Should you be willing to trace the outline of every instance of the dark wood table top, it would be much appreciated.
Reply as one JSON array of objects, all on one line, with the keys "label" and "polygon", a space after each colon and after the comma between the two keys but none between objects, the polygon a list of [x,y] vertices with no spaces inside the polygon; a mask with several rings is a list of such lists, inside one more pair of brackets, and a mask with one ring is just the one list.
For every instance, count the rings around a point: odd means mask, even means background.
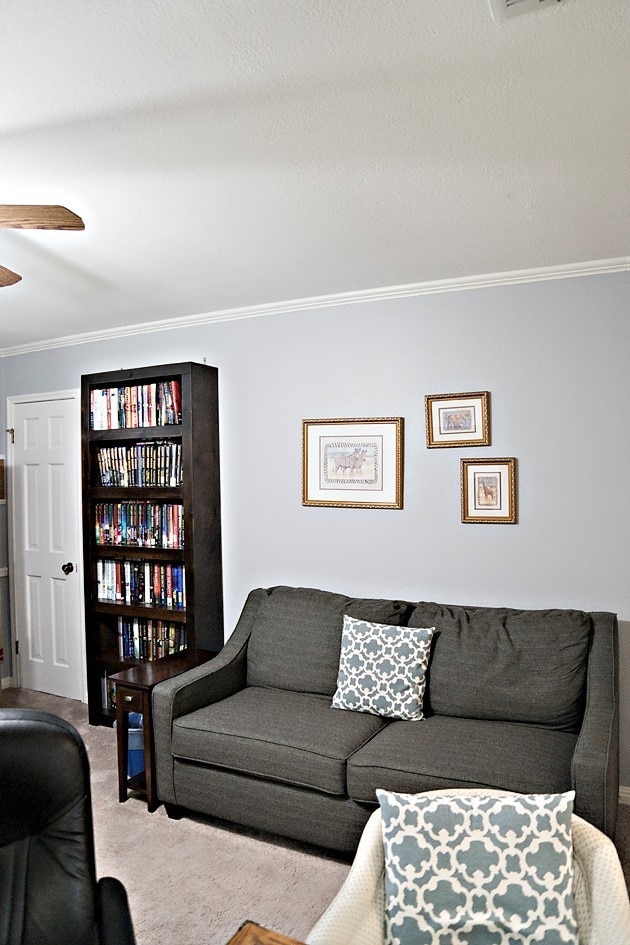
[{"label": "dark wood table top", "polygon": [[141,689],[150,689],[158,683],[204,663],[216,656],[216,652],[204,650],[192,649],[156,660],[140,662],[132,667],[111,675],[109,678],[119,684]]},{"label": "dark wood table top", "polygon": [[229,941],[226,945],[303,945],[303,943],[295,939],[274,931],[270,930],[250,921],[246,921]]}]

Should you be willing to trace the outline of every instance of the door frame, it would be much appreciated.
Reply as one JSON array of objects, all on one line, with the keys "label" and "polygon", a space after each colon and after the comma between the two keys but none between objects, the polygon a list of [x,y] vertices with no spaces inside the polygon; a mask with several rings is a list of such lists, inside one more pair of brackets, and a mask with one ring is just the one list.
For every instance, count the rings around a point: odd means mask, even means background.
[{"label": "door frame", "polygon": [[[19,659],[15,651],[19,638],[15,613],[15,588],[14,487],[14,445],[10,430],[14,428],[15,406],[32,402],[70,400],[75,400],[77,408],[77,424],[75,432],[77,446],[77,482],[82,483],[81,457],[81,389],[69,389],[67,390],[7,396],[7,462],[6,467],[8,507],[7,521],[8,535],[9,583],[11,633],[10,639],[12,666],[12,674],[16,687],[20,686],[20,668]],[[74,506],[79,546],[77,550],[77,577],[81,594],[84,584],[83,547],[82,494],[79,488]],[[79,610],[79,623],[82,683],[82,702],[87,704],[87,680],[85,622],[85,609],[83,604]]]}]

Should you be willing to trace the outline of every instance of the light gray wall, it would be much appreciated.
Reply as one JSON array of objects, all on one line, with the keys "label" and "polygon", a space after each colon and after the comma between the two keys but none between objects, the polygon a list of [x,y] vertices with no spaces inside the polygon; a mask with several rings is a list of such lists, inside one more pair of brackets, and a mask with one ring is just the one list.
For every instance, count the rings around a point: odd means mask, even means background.
[{"label": "light gray wall", "polygon": [[[562,606],[616,611],[621,623],[622,784],[630,785],[630,488],[630,375],[628,371],[630,274],[622,273],[342,306],[299,313],[219,323],[4,358],[4,396],[79,387],[81,373],[181,360],[204,360],[219,367],[226,630],[231,632],[251,587],[281,583],[311,585],[360,595],[393,596],[460,603],[536,607]],[[405,420],[405,498],[403,511],[308,508],[301,506],[301,419],[402,416]],[[518,457],[520,522],[517,526],[461,524],[459,457],[512,456]],[[424,394],[479,390],[491,391],[492,446],[487,448],[426,450],[424,426]]]}]

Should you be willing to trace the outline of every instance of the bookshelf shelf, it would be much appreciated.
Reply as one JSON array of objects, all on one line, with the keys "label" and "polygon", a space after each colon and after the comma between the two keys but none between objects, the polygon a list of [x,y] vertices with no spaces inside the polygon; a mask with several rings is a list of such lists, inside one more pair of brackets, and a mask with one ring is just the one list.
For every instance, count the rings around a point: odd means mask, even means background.
[{"label": "bookshelf shelf", "polygon": [[[148,487],[134,486],[125,487],[117,486],[102,487],[96,486],[91,489],[92,499],[102,501],[142,501],[148,498],[146,488]],[[181,502],[184,494],[183,489],[180,485],[179,487],[151,487],[150,497],[153,501],[160,500],[168,502]]]},{"label": "bookshelf shelf", "polygon": [[96,601],[92,606],[93,613],[107,614],[121,616],[150,618],[183,623],[187,623],[187,610],[182,608],[171,608],[159,607],[149,604],[130,604],[102,601]]},{"label": "bookshelf shelf", "polygon": [[179,549],[143,546],[100,544],[95,544],[92,551],[93,557],[123,560],[136,558],[143,559],[148,556],[154,561],[168,562],[172,563],[184,561],[184,548]]},{"label": "bookshelf shelf", "polygon": [[82,379],[82,465],[86,646],[89,719],[91,724],[112,724],[114,712],[106,677],[139,663],[171,658],[176,652],[200,650],[219,652],[223,644],[223,628],[218,417],[218,369],[189,362],[85,375]]},{"label": "bookshelf shelf", "polygon": [[117,429],[90,430],[92,440],[103,444],[132,442],[137,440],[149,442],[159,440],[171,441],[181,439],[183,424],[172,426]]}]

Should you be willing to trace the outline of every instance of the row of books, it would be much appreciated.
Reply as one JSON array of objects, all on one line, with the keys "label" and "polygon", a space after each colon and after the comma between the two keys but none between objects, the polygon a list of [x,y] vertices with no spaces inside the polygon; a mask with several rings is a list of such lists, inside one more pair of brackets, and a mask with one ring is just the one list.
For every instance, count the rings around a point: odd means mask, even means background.
[{"label": "row of books", "polygon": [[90,390],[90,427],[94,430],[103,430],[163,426],[181,423],[181,384],[178,379],[131,386],[113,387]]},{"label": "row of books", "polygon": [[126,446],[100,447],[97,452],[97,462],[101,486],[111,487],[176,487],[183,483],[183,471],[181,443],[162,441],[138,443]]},{"label": "row of books", "polygon": [[99,559],[96,561],[97,597],[101,601],[129,604],[145,604],[158,607],[184,610],[186,601],[185,586],[185,565],[163,564],[157,562]]},{"label": "row of books", "polygon": [[95,542],[100,545],[120,545],[174,549],[184,548],[184,513],[182,504],[147,502],[97,502],[94,507]]},{"label": "row of books", "polygon": [[134,659],[153,661],[182,651],[187,648],[187,638],[186,625],[169,621],[138,618],[128,618],[120,617],[118,621],[118,635],[119,655],[121,660]]}]

